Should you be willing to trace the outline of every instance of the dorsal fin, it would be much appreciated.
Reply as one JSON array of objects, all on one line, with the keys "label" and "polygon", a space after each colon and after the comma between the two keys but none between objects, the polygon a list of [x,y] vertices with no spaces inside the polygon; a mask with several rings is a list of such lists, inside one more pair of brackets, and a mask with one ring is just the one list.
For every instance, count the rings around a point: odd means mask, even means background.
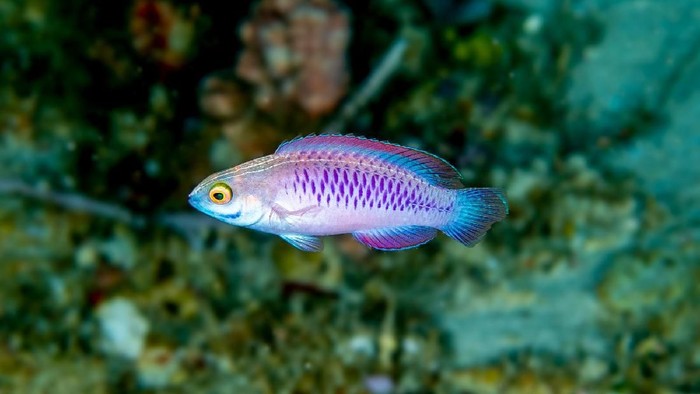
[{"label": "dorsal fin", "polygon": [[275,154],[318,151],[356,153],[369,156],[383,161],[388,164],[395,165],[412,172],[432,184],[443,187],[457,189],[465,187],[461,181],[461,176],[457,170],[445,160],[423,151],[386,142],[350,135],[311,135],[285,142],[276,150]]}]

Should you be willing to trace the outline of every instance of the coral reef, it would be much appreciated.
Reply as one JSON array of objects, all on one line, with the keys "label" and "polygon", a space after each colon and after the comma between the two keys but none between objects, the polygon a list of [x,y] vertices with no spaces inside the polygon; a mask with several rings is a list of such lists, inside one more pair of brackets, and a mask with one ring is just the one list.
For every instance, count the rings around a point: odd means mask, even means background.
[{"label": "coral reef", "polygon": [[[693,0],[661,5],[647,1],[466,0],[346,2],[345,6],[330,0],[261,0],[254,3],[145,0],[124,3],[56,2],[11,0],[0,3],[0,58],[0,348],[0,393],[495,393],[700,392],[700,291],[700,200],[692,158],[699,145],[695,124],[700,112],[698,44],[697,8]],[[329,239],[323,254],[302,253],[276,238],[221,224],[188,209],[186,198],[193,185],[212,172],[270,152],[285,138],[320,130],[353,132],[428,150],[448,159],[463,173],[466,185],[504,188],[512,211],[477,247],[467,249],[443,236],[420,248],[398,253],[370,251],[346,236]]]}]

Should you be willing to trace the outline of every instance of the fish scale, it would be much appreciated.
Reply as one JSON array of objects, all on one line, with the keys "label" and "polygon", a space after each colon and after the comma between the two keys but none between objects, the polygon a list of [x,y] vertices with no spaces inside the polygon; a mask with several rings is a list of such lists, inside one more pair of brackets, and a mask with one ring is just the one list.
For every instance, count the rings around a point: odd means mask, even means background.
[{"label": "fish scale", "polygon": [[[370,160],[360,161],[355,157],[340,152],[320,160],[315,159],[318,152],[306,152],[302,154],[294,154],[283,156],[283,160],[289,163],[294,163],[294,175],[291,187],[286,183],[285,191],[290,200],[286,201],[291,210],[301,209],[315,200],[320,206],[373,215],[375,219],[381,219],[378,215],[384,212],[394,214],[404,212],[408,215],[427,214],[448,213],[451,209],[454,201],[447,196],[440,199],[439,190],[400,168],[380,168]],[[372,227],[382,227],[384,223],[380,221]],[[318,231],[326,231],[325,227]]]},{"label": "fish scale", "polygon": [[[399,250],[418,246],[434,238],[438,229],[468,246],[477,243],[492,224],[504,218],[508,209],[503,192],[493,188],[465,188],[456,169],[438,157],[422,151],[393,144],[352,136],[320,135],[296,139],[281,145],[275,153],[209,176],[190,194],[190,203],[203,212],[231,224],[276,234],[302,250],[317,251],[323,246],[318,236],[352,233],[359,242],[376,249]],[[209,197],[209,190],[223,185],[231,190],[231,200],[218,204]]]}]

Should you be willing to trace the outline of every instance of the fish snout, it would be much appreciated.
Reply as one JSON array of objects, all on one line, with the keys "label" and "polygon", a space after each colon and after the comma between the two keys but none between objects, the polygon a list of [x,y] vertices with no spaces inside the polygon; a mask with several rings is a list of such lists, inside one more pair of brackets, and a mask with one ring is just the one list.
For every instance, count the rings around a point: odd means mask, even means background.
[{"label": "fish snout", "polygon": [[188,203],[193,207],[199,209],[200,206],[199,199],[198,195],[194,191],[190,193],[187,198]]}]

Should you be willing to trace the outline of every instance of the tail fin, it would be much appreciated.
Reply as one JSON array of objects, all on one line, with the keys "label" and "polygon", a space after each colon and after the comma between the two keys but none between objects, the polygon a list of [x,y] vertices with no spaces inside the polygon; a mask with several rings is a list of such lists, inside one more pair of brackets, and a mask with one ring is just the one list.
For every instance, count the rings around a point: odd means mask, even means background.
[{"label": "tail fin", "polygon": [[454,218],[441,229],[444,233],[468,246],[473,246],[481,240],[481,239],[490,228],[492,224],[501,220],[508,214],[508,205],[502,190],[493,188],[469,188],[467,189],[457,190],[457,199]]}]

